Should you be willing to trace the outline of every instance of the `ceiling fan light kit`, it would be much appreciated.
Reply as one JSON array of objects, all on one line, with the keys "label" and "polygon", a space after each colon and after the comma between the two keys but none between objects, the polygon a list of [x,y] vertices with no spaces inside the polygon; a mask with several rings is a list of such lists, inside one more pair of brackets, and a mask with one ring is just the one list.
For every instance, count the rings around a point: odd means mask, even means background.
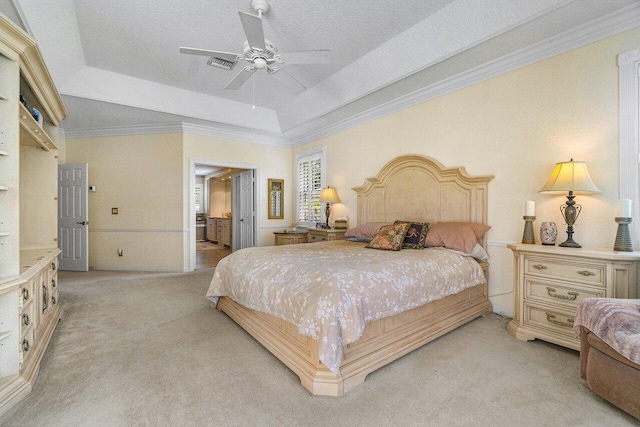
[{"label": "ceiling fan light kit", "polygon": [[267,0],[251,0],[251,6],[258,13],[258,17],[244,12],[239,12],[240,19],[247,39],[244,43],[242,54],[233,53],[186,47],[181,47],[180,52],[184,54],[208,56],[207,65],[231,71],[237,63],[243,60],[248,63],[224,88],[233,90],[238,89],[258,70],[266,70],[268,74],[273,75],[282,83],[289,87],[293,92],[298,93],[303,91],[307,88],[295,78],[281,68],[274,66],[274,64],[297,64],[301,65],[324,64],[332,62],[330,50],[318,50],[302,51],[279,54],[275,45],[264,37],[264,32],[262,22],[262,16],[269,11],[270,6]]}]

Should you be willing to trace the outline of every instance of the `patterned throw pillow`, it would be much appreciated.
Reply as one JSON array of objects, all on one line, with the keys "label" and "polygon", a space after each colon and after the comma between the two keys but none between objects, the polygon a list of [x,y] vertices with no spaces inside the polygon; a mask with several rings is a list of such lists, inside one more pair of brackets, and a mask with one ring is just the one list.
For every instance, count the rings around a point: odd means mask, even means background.
[{"label": "patterned throw pillow", "polygon": [[424,249],[426,239],[430,224],[427,222],[422,223],[396,220],[394,224],[401,223],[408,223],[410,224],[405,236],[402,248],[405,249]]},{"label": "patterned throw pillow", "polygon": [[401,250],[405,235],[410,224],[408,223],[397,223],[399,224],[386,225],[381,228],[378,233],[366,247],[376,249],[397,251]]}]

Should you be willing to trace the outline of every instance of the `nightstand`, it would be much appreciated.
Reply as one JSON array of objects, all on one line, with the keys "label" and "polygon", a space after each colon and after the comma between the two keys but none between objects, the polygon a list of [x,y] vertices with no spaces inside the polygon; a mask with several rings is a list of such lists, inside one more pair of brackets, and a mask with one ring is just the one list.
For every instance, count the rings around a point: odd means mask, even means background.
[{"label": "nightstand", "polygon": [[573,325],[577,304],[580,300],[592,297],[637,298],[639,293],[637,271],[640,258],[640,252],[615,252],[611,250],[582,248],[570,248],[525,244],[512,244],[507,246],[513,251],[515,258],[514,317],[506,329],[515,337],[522,340],[540,339],[577,350],[580,350],[580,342],[575,336]]},{"label": "nightstand", "polygon": [[327,229],[319,228],[308,228],[309,236],[309,242],[313,243],[315,242],[330,241],[337,240],[341,240],[345,239],[345,234],[346,230]]},{"label": "nightstand", "polygon": [[299,232],[274,232],[275,240],[275,245],[285,245],[294,244],[309,243],[307,231]]}]

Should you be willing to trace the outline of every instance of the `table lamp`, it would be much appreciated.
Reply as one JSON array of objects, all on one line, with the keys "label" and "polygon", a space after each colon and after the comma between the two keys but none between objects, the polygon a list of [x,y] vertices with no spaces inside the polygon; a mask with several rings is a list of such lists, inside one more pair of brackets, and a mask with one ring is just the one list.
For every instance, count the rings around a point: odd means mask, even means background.
[{"label": "table lamp", "polygon": [[334,188],[326,187],[328,188],[323,189],[320,198],[319,203],[326,203],[325,213],[326,217],[326,221],[325,228],[329,229],[330,205],[332,203],[339,203],[340,201]]},{"label": "table lamp", "polygon": [[573,240],[573,226],[583,208],[574,201],[575,196],[574,193],[581,194],[595,194],[601,192],[590,178],[587,168],[586,162],[570,160],[570,161],[557,163],[548,181],[539,192],[543,194],[555,194],[568,192],[567,198],[567,202],[560,207],[561,212],[567,225],[567,240],[559,245],[563,247],[579,248],[582,246]]}]

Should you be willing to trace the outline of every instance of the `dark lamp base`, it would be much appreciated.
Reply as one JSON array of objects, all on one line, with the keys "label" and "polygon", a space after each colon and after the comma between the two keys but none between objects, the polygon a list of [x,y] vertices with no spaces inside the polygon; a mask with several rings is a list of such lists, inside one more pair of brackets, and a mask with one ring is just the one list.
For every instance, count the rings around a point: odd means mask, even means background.
[{"label": "dark lamp base", "polygon": [[568,240],[564,242],[558,245],[562,247],[577,248],[581,248],[582,246],[576,242],[572,240]]}]

